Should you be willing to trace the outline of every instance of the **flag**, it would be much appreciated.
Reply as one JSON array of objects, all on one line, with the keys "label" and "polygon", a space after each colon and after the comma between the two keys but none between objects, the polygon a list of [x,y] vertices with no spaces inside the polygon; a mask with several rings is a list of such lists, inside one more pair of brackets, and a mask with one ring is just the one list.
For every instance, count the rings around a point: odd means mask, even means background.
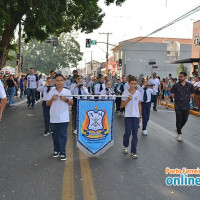
[{"label": "flag", "polygon": [[103,153],[110,148],[113,144],[114,143],[113,138],[113,122],[114,104],[114,100],[110,99],[78,99],[77,112],[77,147],[84,153],[88,156],[91,157],[97,157]]}]

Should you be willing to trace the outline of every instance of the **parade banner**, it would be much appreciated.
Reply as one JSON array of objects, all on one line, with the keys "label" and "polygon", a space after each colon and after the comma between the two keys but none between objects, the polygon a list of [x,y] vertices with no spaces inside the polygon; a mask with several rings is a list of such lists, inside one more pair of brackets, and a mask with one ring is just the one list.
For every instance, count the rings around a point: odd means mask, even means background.
[{"label": "parade banner", "polygon": [[78,99],[77,112],[77,147],[87,155],[87,156],[92,157],[97,157],[103,153],[110,148],[113,144],[113,122],[114,104],[114,100],[108,99],[101,100],[99,99]]}]

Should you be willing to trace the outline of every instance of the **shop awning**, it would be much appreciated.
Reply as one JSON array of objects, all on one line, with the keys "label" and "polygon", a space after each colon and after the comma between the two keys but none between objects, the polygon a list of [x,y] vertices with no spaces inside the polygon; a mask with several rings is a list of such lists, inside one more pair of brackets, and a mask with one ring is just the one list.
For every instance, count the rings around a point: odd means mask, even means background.
[{"label": "shop awning", "polygon": [[175,64],[186,63],[194,63],[198,62],[196,63],[200,62],[200,58],[187,58],[189,59],[178,60],[170,62],[171,64]]}]

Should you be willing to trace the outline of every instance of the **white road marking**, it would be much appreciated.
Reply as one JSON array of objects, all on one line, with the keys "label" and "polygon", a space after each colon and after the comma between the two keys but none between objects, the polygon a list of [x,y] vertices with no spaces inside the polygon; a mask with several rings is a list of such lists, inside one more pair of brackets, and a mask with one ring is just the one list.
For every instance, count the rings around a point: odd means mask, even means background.
[{"label": "white road marking", "polygon": [[174,113],[176,111],[170,110],[158,110],[158,112],[173,112]]},{"label": "white road marking", "polygon": [[[154,126],[155,126],[159,129],[174,137],[177,135],[175,132],[170,131],[162,126],[156,123],[151,120],[149,120],[149,123]],[[193,149],[196,151],[200,152],[200,147],[197,145],[189,141],[184,138],[183,143],[187,144],[188,145]],[[177,142],[178,144],[178,141]]]}]

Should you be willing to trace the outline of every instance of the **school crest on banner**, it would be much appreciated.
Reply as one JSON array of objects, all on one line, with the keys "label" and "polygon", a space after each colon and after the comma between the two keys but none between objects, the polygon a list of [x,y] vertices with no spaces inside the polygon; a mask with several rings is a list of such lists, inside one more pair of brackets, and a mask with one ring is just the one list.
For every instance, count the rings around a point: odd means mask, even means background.
[{"label": "school crest on banner", "polygon": [[97,157],[103,153],[113,145],[113,122],[114,104],[114,100],[110,100],[106,99],[102,100],[98,99],[99,100],[91,99],[80,99],[78,100],[77,115],[77,145],[79,149],[89,156],[93,156]]}]

